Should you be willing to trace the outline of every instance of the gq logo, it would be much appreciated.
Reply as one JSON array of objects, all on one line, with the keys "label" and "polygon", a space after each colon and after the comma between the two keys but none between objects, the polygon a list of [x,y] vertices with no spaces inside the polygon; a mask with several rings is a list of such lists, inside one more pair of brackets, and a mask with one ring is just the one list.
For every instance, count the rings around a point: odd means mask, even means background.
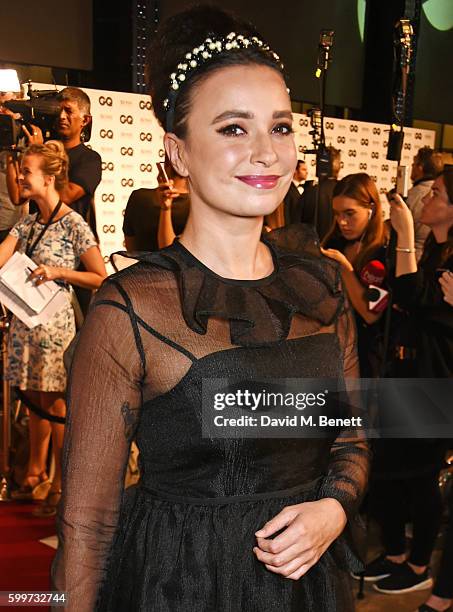
[{"label": "gq logo", "polygon": [[124,178],[122,179],[121,180],[121,185],[124,187],[128,186],[132,187],[134,186],[134,182],[132,178]]},{"label": "gq logo", "polygon": [[113,202],[115,201],[115,197],[114,194],[110,193],[109,194],[103,193],[101,197],[103,203],[104,202]]},{"label": "gq logo", "polygon": [[418,132],[416,133],[415,134],[415,139],[417,140],[421,140],[422,138],[422,133]]},{"label": "gq logo", "polygon": [[299,119],[299,125],[303,127],[307,127],[308,125],[308,119],[306,118],[303,118]]},{"label": "gq logo", "polygon": [[381,171],[388,171],[389,169],[389,165],[387,164],[382,164],[381,167]]},{"label": "gq logo", "polygon": [[134,152],[132,147],[121,147],[121,149],[120,151],[122,156],[133,156],[133,154]]},{"label": "gq logo", "polygon": [[367,170],[367,163],[362,162],[362,163],[359,164],[359,169],[362,170]]},{"label": "gq logo", "polygon": [[337,138],[337,142],[340,143],[345,143],[346,141],[346,140],[345,136],[338,136]]},{"label": "gq logo", "polygon": [[381,133],[381,128],[377,127],[374,127],[373,130],[373,134],[376,135],[380,135]]},{"label": "gq logo", "polygon": [[112,162],[102,162],[102,170],[105,171],[113,171],[114,169],[114,163]]},{"label": "gq logo", "polygon": [[116,231],[116,226],[112,224],[113,225],[109,225],[105,224],[104,226],[103,224],[103,233],[115,233]]},{"label": "gq logo", "polygon": [[110,128],[109,130],[101,129],[99,133],[101,137],[101,138],[105,138],[112,139],[113,137],[113,132]]},{"label": "gq logo", "polygon": [[411,143],[404,143],[404,149],[407,150],[411,150]]},{"label": "gq logo", "polygon": [[148,101],[140,100],[139,104],[139,108],[143,110],[143,109],[150,110],[152,109],[151,101]]},{"label": "gq logo", "polygon": [[373,151],[371,153],[371,158],[374,159],[379,159],[379,152]]},{"label": "gq logo", "polygon": [[152,134],[148,132],[147,133],[143,132],[141,132],[140,135],[140,140],[142,141],[146,141],[151,142],[152,140]]},{"label": "gq logo", "polygon": [[334,129],[334,123],[331,121],[326,121],[325,125],[326,129]]},{"label": "gq logo", "polygon": [[104,97],[105,96],[100,96],[98,99],[100,105],[104,106],[105,105],[109,106],[111,107],[113,103],[112,99],[110,96]]},{"label": "gq logo", "polygon": [[145,172],[152,172],[152,164],[148,163],[148,164],[141,163],[143,164],[140,164],[140,171]]},{"label": "gq logo", "polygon": [[126,115],[122,114],[120,117],[120,121],[122,124],[126,124],[126,123],[130,125],[133,124],[133,117],[130,115]]},{"label": "gq logo", "polygon": [[356,124],[351,124],[349,127],[350,132],[356,132],[357,134],[358,130],[358,125]]},{"label": "gq logo", "polygon": [[369,143],[369,139],[367,138],[362,138],[360,142],[361,142],[361,145],[363,145],[367,146]]},{"label": "gq logo", "polygon": [[351,157],[356,157],[357,155],[357,154],[356,150],[354,150],[350,149],[348,152],[348,156]]},{"label": "gq logo", "polygon": [[164,158],[165,157],[165,153],[164,149],[159,149],[159,150],[158,154],[160,158]]}]

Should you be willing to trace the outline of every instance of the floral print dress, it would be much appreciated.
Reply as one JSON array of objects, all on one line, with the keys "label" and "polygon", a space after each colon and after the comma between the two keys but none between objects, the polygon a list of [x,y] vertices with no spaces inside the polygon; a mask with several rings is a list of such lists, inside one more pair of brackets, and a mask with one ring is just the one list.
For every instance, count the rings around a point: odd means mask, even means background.
[{"label": "floral print dress", "polygon": [[[51,392],[64,392],[66,388],[66,373],[63,361],[64,352],[75,335],[75,321],[69,286],[65,290],[67,297],[67,305],[53,316],[47,324],[36,326],[31,330],[14,315],[11,323],[9,343],[9,359],[7,374],[10,384],[24,390]],[[79,266],[81,256],[91,248],[97,245],[96,239],[88,225],[78,213],[72,211],[59,219],[51,223],[37,245],[31,257],[36,264],[75,269]],[[10,235],[18,239],[17,250],[24,253],[28,237],[35,223],[35,235],[39,235],[43,225],[37,219],[39,213],[26,216],[10,230]]]}]

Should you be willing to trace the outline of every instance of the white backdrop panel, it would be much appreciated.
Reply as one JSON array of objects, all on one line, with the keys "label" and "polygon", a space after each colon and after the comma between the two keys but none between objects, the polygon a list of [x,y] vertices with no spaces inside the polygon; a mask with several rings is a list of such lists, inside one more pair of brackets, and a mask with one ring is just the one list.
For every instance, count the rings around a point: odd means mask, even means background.
[{"label": "white backdrop panel", "polygon": [[[164,159],[163,132],[152,112],[149,96],[130,93],[113,92],[102,90],[84,89],[91,99],[91,110],[93,118],[93,127],[91,139],[88,145],[100,153],[103,161],[103,176],[95,197],[98,231],[101,243],[101,249],[106,261],[111,253],[123,249],[122,221],[127,201],[132,190],[143,187],[152,188],[157,186],[157,175],[156,162]],[[386,192],[395,185],[397,164],[386,159],[388,133],[389,129],[387,125],[332,118],[325,119],[326,142],[341,150],[342,169],[339,176],[357,172],[368,172],[377,183],[385,210],[387,210]],[[410,166],[415,153],[422,146],[434,147],[435,135],[433,131],[406,127],[401,164]],[[304,158],[304,150],[312,147],[308,116],[294,113],[295,138],[299,158]],[[313,155],[306,155],[310,179],[315,178],[315,159]],[[35,89],[52,89],[53,85],[34,83]]]}]

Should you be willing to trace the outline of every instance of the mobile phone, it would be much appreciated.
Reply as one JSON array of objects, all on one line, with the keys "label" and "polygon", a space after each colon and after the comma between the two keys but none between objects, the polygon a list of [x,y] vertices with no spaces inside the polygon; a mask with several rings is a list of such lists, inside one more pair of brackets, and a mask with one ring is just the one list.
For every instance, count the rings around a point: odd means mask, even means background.
[{"label": "mobile phone", "polygon": [[410,174],[410,170],[409,166],[398,166],[397,170],[396,191],[402,198],[406,198],[408,194]]},{"label": "mobile phone", "polygon": [[163,181],[164,182],[168,183],[170,179],[169,178],[165,169],[165,164],[162,162],[157,162],[156,165],[157,166],[160,177],[162,177]]}]

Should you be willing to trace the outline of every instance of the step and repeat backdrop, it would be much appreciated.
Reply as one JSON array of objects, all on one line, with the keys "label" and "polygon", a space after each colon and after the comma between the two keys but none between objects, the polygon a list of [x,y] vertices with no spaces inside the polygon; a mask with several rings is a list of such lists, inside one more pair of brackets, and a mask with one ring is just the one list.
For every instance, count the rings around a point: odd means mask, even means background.
[{"label": "step and repeat backdrop", "polygon": [[[92,89],[84,89],[91,99],[91,111],[93,118],[93,126],[91,138],[87,144],[101,155],[103,172],[101,182],[96,192],[95,201],[98,231],[101,243],[101,250],[107,262],[110,253],[124,249],[122,227],[124,211],[131,191],[141,188],[153,188],[157,186],[157,173],[156,162],[164,160],[163,131],[153,114],[149,96]],[[341,176],[357,172],[367,172],[377,183],[385,209],[387,209],[385,194],[395,184],[397,164],[386,159],[387,143],[389,127],[385,125],[331,118],[325,118],[325,132],[327,144],[332,145],[341,151]],[[305,155],[304,150],[312,148],[310,121],[307,116],[295,113],[294,118],[295,139],[299,158],[306,160],[309,170],[309,179],[315,178],[315,159],[313,155]],[[434,147],[435,135],[433,131],[405,127],[405,134],[401,164],[410,166],[415,153],[422,146]],[[52,85],[34,83],[34,89],[53,89]]]}]

